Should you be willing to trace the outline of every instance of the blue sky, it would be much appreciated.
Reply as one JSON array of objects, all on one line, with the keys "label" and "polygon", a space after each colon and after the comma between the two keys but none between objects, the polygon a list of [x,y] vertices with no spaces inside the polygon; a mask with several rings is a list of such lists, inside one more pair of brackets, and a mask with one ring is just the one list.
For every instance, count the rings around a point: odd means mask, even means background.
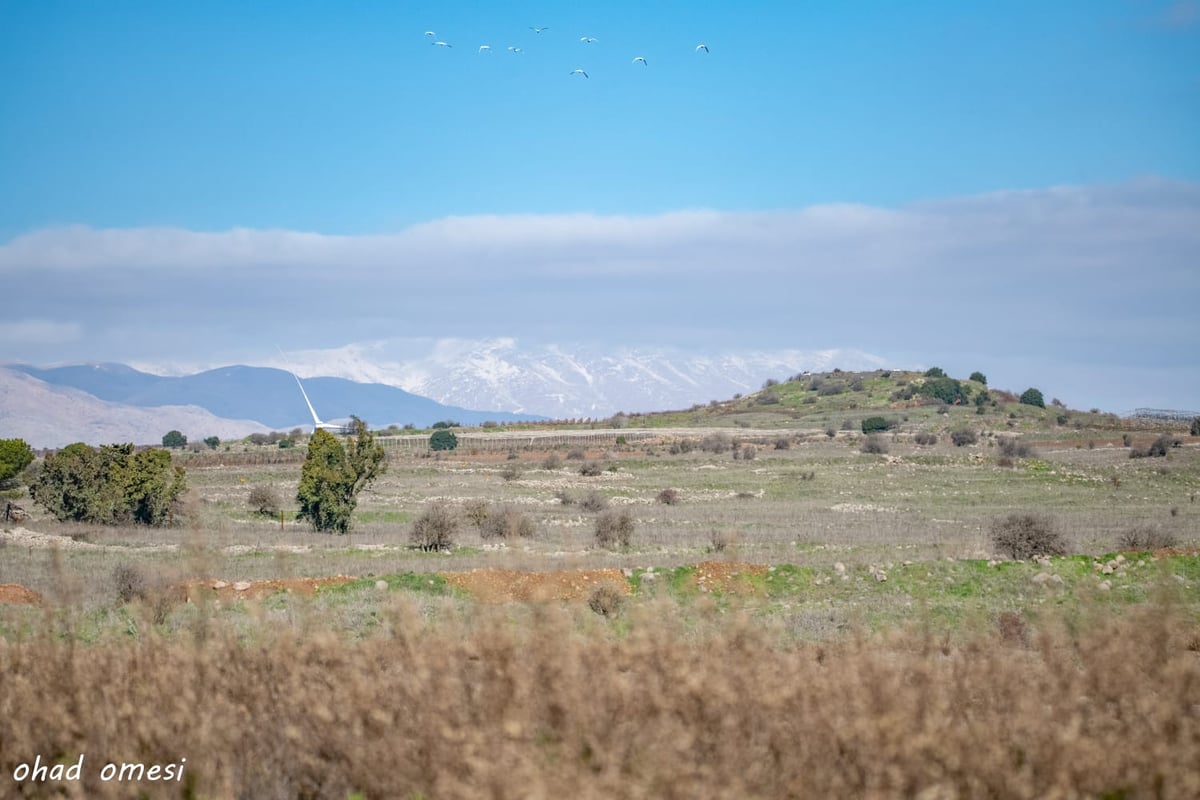
[{"label": "blue sky", "polygon": [[[60,291],[61,304],[26,309],[5,324],[0,360],[220,360],[248,354],[247,336],[329,348],[387,336],[674,340],[678,346],[849,347],[912,362],[1014,363],[1013,372],[1077,375],[1059,394],[1096,397],[1104,369],[1178,365],[1200,373],[1194,348],[1169,344],[1200,332],[1183,294],[1120,285],[1121,270],[1176,289],[1196,290],[1200,256],[1188,228],[1200,225],[1200,1],[746,3],[0,2],[0,278]],[[847,306],[910,315],[920,297],[961,306],[944,288],[976,293],[974,310],[945,312],[954,326],[1007,318],[1020,298],[1048,317],[1037,339],[979,331],[969,343],[947,340],[934,326],[837,317],[826,306],[830,292],[847,292]],[[296,323],[337,281],[356,277],[405,303],[403,315],[369,304],[366,313],[328,312],[324,325]],[[1200,384],[1175,377],[1154,401],[1196,406]],[[431,314],[418,297],[451,292],[459,314]],[[200,320],[161,308],[180,296],[212,313]],[[687,252],[701,277],[665,267]],[[985,267],[1018,270],[1009,281],[976,277]],[[288,315],[271,316],[277,298],[291,305]],[[998,253],[1010,253],[1023,264],[996,264]],[[64,287],[61,269],[86,278]],[[1081,246],[1093,261],[1072,268]],[[429,29],[453,48],[432,46]],[[1111,405],[1136,400],[1110,392]]]}]

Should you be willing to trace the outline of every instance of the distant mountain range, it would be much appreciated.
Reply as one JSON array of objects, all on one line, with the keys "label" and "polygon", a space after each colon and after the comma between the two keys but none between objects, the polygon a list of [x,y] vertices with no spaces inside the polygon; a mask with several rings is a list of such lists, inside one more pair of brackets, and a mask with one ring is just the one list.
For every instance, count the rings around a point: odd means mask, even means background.
[{"label": "distant mountain range", "polygon": [[640,412],[679,409],[760,389],[766,378],[782,379],[802,371],[869,370],[891,366],[878,357],[852,349],[801,350],[797,349],[757,350],[704,354],[665,347],[616,348],[582,345],[549,345],[520,343],[509,338],[390,341],[352,345],[337,349],[293,353],[289,355],[300,375],[328,375],[387,384],[442,402],[474,408],[489,407],[543,415],[553,418],[605,418],[619,411]]},{"label": "distant mountain range", "polygon": [[[230,366],[185,376],[161,376],[143,372],[121,364],[95,364],[45,368],[9,364],[0,385],[0,438],[20,437],[39,447],[59,446],[72,441],[131,441],[155,444],[167,430],[178,429],[193,439],[235,430],[238,436],[261,430],[287,430],[297,426],[311,429],[312,419],[294,377],[288,371],[263,367]],[[537,415],[473,410],[442,404],[388,385],[358,383],[342,378],[322,377],[305,379],[303,388],[323,421],[338,421],[355,414],[377,429],[393,424],[427,427],[440,420],[452,419],[467,426],[487,421],[506,422],[542,419]],[[186,420],[164,427],[160,418],[185,419],[181,410],[188,409]]]},{"label": "distant mountain range", "polygon": [[[781,350],[702,355],[664,348],[610,349],[546,346],[521,347],[513,339],[441,340],[414,353],[393,342],[291,354],[308,396],[323,421],[334,422],[356,415],[378,430],[392,424],[425,427],[449,418],[465,425],[545,419],[605,418],[619,411],[640,412],[679,409],[758,390],[767,378],[783,379],[802,371],[869,370],[885,366],[881,359],[855,350]],[[162,375],[114,362],[45,368],[16,364],[0,367],[0,438],[21,437],[38,447],[54,447],[74,441],[157,443],[166,431],[177,428],[193,440],[215,435],[226,438],[264,430],[310,429],[313,422],[291,371],[273,366],[226,366],[185,375]]]}]

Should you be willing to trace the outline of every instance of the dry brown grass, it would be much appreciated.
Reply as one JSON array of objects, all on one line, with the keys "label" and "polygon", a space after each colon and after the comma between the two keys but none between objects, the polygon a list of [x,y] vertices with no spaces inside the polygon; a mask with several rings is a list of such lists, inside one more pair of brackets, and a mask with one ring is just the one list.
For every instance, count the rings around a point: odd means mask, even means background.
[{"label": "dry brown grass", "polygon": [[[387,612],[384,634],[355,642],[321,629],[260,631],[249,643],[230,630],[198,622],[191,635],[142,637],[82,646],[43,636],[1,643],[0,779],[6,797],[31,790],[12,781],[14,767],[35,755],[72,762],[86,754],[83,781],[65,785],[67,796],[101,798],[138,795],[253,798],[435,797],[1085,797],[1108,796],[1191,798],[1200,794],[1200,655],[1188,647],[1195,622],[1159,607],[1079,634],[1048,624],[1030,638],[1002,634],[950,644],[918,632],[821,644],[784,644],[763,622],[720,616],[700,633],[688,629],[669,608],[638,607],[627,634],[615,635],[610,620],[584,610],[534,606],[520,619],[506,606],[428,622],[407,598]],[[101,783],[96,776],[106,760],[176,763],[186,757],[185,782],[171,787]]]}]

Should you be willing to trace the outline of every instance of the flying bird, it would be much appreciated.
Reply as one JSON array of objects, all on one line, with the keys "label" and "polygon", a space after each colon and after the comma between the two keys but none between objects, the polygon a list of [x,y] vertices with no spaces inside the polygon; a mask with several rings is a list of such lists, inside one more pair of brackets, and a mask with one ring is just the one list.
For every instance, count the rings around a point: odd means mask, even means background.
[{"label": "flying bird", "polygon": [[699,43],[695,48],[695,52],[700,52],[701,50],[706,53],[708,53],[709,49],[707,45],[703,43]]},{"label": "flying bird", "polygon": [[518,54],[522,52],[522,50],[520,47],[512,46],[507,46],[507,50],[515,54]]},{"label": "flying bird", "polygon": [[483,44],[479,48],[477,53],[482,53],[489,52],[491,49],[490,45]]},{"label": "flying bird", "polygon": [[448,42],[438,40],[431,43],[434,46],[438,46],[450,48],[453,46],[447,43]]},{"label": "flying bird", "polygon": [[546,30],[550,29],[547,27],[540,27],[530,26],[529,29],[534,31],[535,33],[539,34]]},{"label": "flying bird", "polygon": [[569,73],[572,75],[577,74],[581,74],[585,78],[589,78],[588,74],[582,68],[578,68]]},{"label": "flying bird", "polygon": [[425,31],[424,34],[425,36],[436,37],[436,36],[435,32],[431,31]]},{"label": "flying bird", "polygon": [[640,62],[644,66],[648,66],[648,63],[644,57],[638,56],[633,59],[631,63],[636,63]]},{"label": "flying bird", "polygon": [[584,43],[594,43],[598,41],[595,37],[583,36],[579,40]]}]

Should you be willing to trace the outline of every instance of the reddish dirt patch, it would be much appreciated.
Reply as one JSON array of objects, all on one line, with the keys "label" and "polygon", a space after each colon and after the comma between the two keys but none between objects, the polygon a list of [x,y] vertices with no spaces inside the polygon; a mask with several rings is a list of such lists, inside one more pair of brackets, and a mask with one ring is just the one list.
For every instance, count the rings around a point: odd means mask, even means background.
[{"label": "reddish dirt patch", "polygon": [[697,590],[727,594],[737,594],[741,595],[758,593],[761,589],[752,579],[756,576],[766,575],[769,568],[765,565],[736,562],[708,561],[696,565],[694,574],[690,581]]},{"label": "reddish dirt patch", "polygon": [[584,570],[549,572],[523,572],[499,569],[476,569],[468,572],[442,574],[448,583],[469,593],[473,598],[487,602],[577,600],[587,599],[596,585],[610,584],[622,594],[629,595],[631,589],[622,571],[617,569]]},{"label": "reddish dirt patch", "polygon": [[202,596],[215,597],[221,599],[250,599],[259,598],[280,592],[292,593],[305,596],[312,596],[321,586],[334,586],[358,580],[351,576],[338,575],[324,578],[297,578],[239,581],[209,580],[189,583],[184,587],[189,601],[197,599]]},{"label": "reddish dirt patch", "polygon": [[0,584],[0,603],[15,604],[40,605],[43,599],[40,594],[19,584]]}]

